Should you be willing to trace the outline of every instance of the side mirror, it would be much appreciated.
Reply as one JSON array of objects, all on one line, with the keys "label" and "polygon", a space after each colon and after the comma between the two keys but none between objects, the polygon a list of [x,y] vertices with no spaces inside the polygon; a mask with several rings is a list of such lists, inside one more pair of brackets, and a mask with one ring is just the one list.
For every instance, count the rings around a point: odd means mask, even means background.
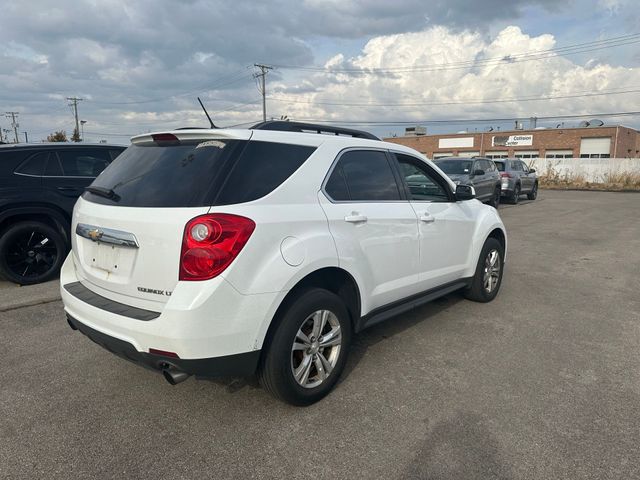
[{"label": "side mirror", "polygon": [[530,168],[528,172],[530,173],[534,173],[537,171],[533,168]]},{"label": "side mirror", "polygon": [[481,176],[485,174],[485,171],[481,169],[477,169],[473,171],[473,175],[476,176]]},{"label": "side mirror", "polygon": [[474,187],[470,185],[458,184],[456,188],[455,195],[457,201],[463,201],[470,200],[475,198],[476,194]]}]

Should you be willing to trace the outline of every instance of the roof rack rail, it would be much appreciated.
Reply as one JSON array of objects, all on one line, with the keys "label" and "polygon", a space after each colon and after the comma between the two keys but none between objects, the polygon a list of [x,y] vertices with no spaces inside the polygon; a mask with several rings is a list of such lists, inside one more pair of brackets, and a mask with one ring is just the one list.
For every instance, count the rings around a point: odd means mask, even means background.
[{"label": "roof rack rail", "polygon": [[253,125],[250,129],[295,132],[311,132],[321,134],[330,134],[341,135],[374,140],[381,140],[369,132],[345,128],[307,123],[287,121],[275,120],[262,122]]}]

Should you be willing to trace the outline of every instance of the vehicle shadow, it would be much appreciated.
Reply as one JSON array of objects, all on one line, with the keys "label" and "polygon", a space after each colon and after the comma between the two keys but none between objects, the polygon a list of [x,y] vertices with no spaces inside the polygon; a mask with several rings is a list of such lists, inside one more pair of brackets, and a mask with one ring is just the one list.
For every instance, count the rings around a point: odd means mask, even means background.
[{"label": "vehicle shadow", "polygon": [[394,336],[401,333],[419,323],[426,322],[434,322],[443,321],[438,315],[445,310],[465,300],[461,292],[454,292],[426,304],[389,319],[363,331],[353,337],[352,344],[349,353],[349,358],[338,384],[347,379],[365,355],[369,348]]},{"label": "vehicle shadow", "polygon": [[[339,384],[346,380],[351,373],[355,369],[366,353],[369,347],[373,346],[406,330],[419,323],[438,320],[438,314],[464,300],[461,292],[454,292],[424,305],[389,319],[362,332],[353,336],[352,342],[347,363],[338,383]],[[256,375],[249,377],[220,377],[206,380],[219,385],[224,388],[227,393],[235,393],[247,387],[261,388]]]}]

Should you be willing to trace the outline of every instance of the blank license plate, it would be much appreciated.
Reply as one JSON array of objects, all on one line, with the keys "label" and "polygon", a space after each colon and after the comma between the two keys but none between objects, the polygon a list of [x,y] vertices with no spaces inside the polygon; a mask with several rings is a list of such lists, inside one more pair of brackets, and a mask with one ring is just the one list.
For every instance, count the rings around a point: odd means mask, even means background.
[{"label": "blank license plate", "polygon": [[110,245],[96,244],[93,249],[92,256],[92,263],[94,267],[111,272],[117,269],[117,267],[119,256],[119,248]]}]

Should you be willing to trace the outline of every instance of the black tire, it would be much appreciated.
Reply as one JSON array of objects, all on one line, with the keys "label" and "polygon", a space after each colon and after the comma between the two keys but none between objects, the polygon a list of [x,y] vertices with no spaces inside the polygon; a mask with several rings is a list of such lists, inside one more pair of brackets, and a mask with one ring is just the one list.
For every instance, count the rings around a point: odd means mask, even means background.
[{"label": "black tire", "polygon": [[[488,238],[483,247],[480,254],[473,279],[469,288],[465,290],[465,297],[471,300],[484,303],[492,301],[496,296],[500,288],[504,270],[504,249],[501,243],[494,238]],[[499,261],[499,269],[497,281],[489,292],[485,287],[485,276],[488,266],[487,261],[489,256],[493,251],[497,252],[497,256]]]},{"label": "black tire", "polygon": [[497,209],[500,203],[501,195],[501,187],[497,186],[494,191],[494,194],[492,198],[487,204]]},{"label": "black tire", "polygon": [[51,280],[57,276],[64,260],[67,250],[67,245],[62,235],[54,228],[44,223],[36,221],[23,221],[10,226],[0,237],[0,274],[8,280],[23,285],[35,284]]},{"label": "black tire", "polygon": [[520,184],[516,184],[514,188],[513,194],[511,195],[510,199],[510,203],[515,204],[519,203],[519,198],[521,194],[521,188]]},{"label": "black tire", "polygon": [[[314,288],[302,292],[286,309],[278,318],[274,319],[277,323],[276,330],[268,338],[269,344],[265,344],[263,355],[258,371],[258,378],[263,388],[277,398],[292,405],[303,406],[317,402],[330,392],[338,380],[346,362],[352,333],[350,316],[340,297],[324,289]],[[335,317],[331,321],[337,320],[341,334],[338,352],[332,369],[328,375],[317,387],[304,387],[294,376],[296,355],[311,356],[309,372],[315,372],[315,376],[308,372],[308,382],[314,377],[317,382],[320,375],[315,359],[329,352],[321,348],[317,354],[309,354],[312,350],[293,351],[294,342],[301,343],[297,333],[312,321],[311,316],[318,311],[330,311]],[[323,333],[330,326],[328,320]],[[300,360],[298,367],[302,366],[304,360]],[[316,341],[323,337],[322,332]],[[313,338],[310,334],[309,341]]]},{"label": "black tire", "polygon": [[535,182],[533,187],[530,193],[527,194],[528,201],[529,200],[534,200],[537,198],[538,188],[538,182]]}]

